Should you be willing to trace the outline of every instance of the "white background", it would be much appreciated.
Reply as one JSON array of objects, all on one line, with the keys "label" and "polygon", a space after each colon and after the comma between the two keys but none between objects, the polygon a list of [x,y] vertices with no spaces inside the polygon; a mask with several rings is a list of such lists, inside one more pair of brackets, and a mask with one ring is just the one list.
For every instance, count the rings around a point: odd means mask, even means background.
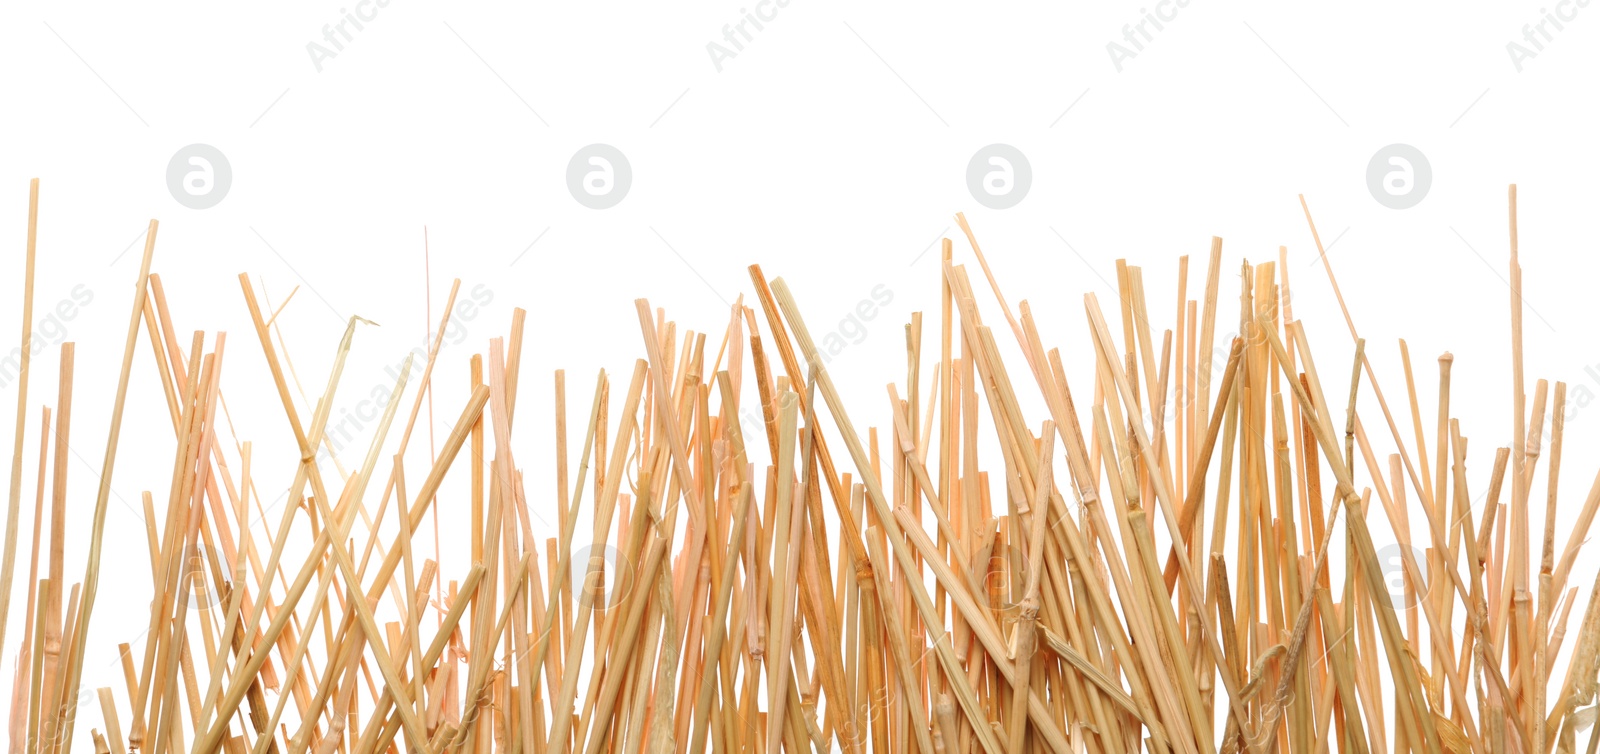
[{"label": "white background", "polygon": [[[1600,396],[1600,344],[1595,341],[1595,90],[1600,10],[1585,8],[1517,71],[1506,48],[1542,17],[1540,2],[1301,5],[1193,1],[1118,72],[1106,48],[1142,17],[1141,3],[856,4],[793,0],[718,71],[706,48],[742,17],[741,4],[449,4],[394,0],[317,70],[307,49],[350,1],[258,4],[8,4],[0,14],[0,249],[0,352],[18,346],[28,178],[42,178],[35,323],[80,284],[94,296],[33,361],[19,562],[0,700],[7,710],[12,660],[21,635],[40,404],[54,405],[59,340],[78,343],[69,503],[68,578],[79,578],[145,223],[161,220],[155,255],[184,344],[191,329],[228,332],[224,390],[239,438],[255,441],[257,481],[269,505],[293,477],[292,440],[245,312],[236,275],[246,271],[274,303],[300,286],[280,320],[307,394],[318,395],[345,318],[356,313],[383,325],[360,330],[338,404],[349,409],[430,329],[426,291],[436,317],[453,278],[491,294],[441,354],[432,411],[439,441],[463,403],[468,356],[506,332],[514,305],[529,311],[517,450],[541,513],[549,514],[551,370],[567,367],[572,420],[580,428],[597,368],[622,381],[642,351],[633,299],[646,296],[685,328],[720,334],[752,262],[789,281],[816,334],[831,330],[880,283],[894,298],[830,367],[861,425],[885,423],[883,383],[905,379],[901,327],[913,310],[930,312],[926,343],[937,344],[938,237],[955,237],[957,262],[973,260],[951,217],[965,210],[1010,300],[1030,299],[1049,346],[1061,346],[1080,392],[1089,390],[1081,293],[1113,302],[1116,258],[1144,267],[1153,322],[1172,323],[1177,255],[1191,255],[1190,297],[1199,295],[1210,236],[1226,239],[1220,322],[1232,324],[1239,259],[1270,261],[1287,245],[1294,314],[1306,320],[1329,395],[1343,395],[1351,346],[1295,196],[1304,192],[1392,406],[1404,406],[1395,338],[1407,336],[1429,418],[1440,351],[1455,353],[1454,409],[1473,442],[1469,478],[1480,493],[1494,448],[1510,441],[1506,185],[1520,184],[1528,386],[1542,376]],[[150,587],[138,495],[150,489],[163,506],[174,444],[147,343],[141,340],[112,488],[105,559],[83,687],[122,686],[113,646],[143,633]],[[567,192],[565,166],[579,148],[598,141],[621,149],[634,172],[630,193],[611,210],[584,208]],[[967,192],[966,163],[982,145],[1013,144],[1031,163],[1032,190],[1014,209],[987,210]],[[216,146],[232,165],[232,189],[218,206],[198,211],[177,203],[164,182],[168,160],[191,142]],[[1368,159],[1392,142],[1418,147],[1432,164],[1432,190],[1411,210],[1382,207],[1365,186]],[[1561,522],[1571,522],[1600,459],[1600,407],[1569,412]],[[452,578],[467,569],[460,494],[444,498],[442,572]],[[1393,449],[1369,392],[1360,407],[1381,454]],[[6,381],[0,420],[9,439],[17,385]],[[428,437],[419,430],[410,461],[425,465]],[[1590,558],[1571,577],[1586,588],[1594,573]],[[428,229],[432,275],[424,276],[424,226]],[[976,280],[993,324],[999,311]],[[366,437],[342,455],[353,465]]]}]

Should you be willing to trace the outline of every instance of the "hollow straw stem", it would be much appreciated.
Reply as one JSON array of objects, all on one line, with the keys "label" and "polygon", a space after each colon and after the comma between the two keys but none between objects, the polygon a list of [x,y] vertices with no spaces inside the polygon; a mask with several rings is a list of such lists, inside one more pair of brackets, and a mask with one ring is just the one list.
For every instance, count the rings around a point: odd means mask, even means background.
[{"label": "hollow straw stem", "polygon": [[[99,582],[102,542],[117,450],[140,319],[144,305],[158,225],[154,219],[149,224],[124,349],[113,406],[110,430],[100,474],[88,549],[88,557],[77,621],[79,627],[70,654],[70,665],[74,670],[67,686],[66,698],[77,699],[88,633]],[[76,716],[69,714],[61,730],[61,740],[71,742]]]},{"label": "hollow straw stem", "polygon": [[31,361],[33,329],[32,320],[33,310],[39,191],[39,179],[30,180],[28,214],[23,283],[23,308],[21,320],[21,343],[17,381],[18,385],[17,405],[3,555],[0,555],[0,648],[4,648],[14,574],[21,500],[22,468],[30,365]]}]

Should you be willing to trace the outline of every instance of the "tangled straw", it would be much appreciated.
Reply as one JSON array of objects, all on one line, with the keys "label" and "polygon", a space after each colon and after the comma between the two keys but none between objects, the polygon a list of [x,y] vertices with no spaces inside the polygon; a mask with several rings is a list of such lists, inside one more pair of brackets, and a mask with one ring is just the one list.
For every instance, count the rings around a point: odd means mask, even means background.
[{"label": "tangled straw", "polygon": [[[106,509],[135,349],[143,339],[153,354],[177,444],[165,507],[144,493],[154,597],[141,647],[119,645],[127,688],[97,688],[102,718],[90,737],[97,752],[524,752],[530,754],[972,752],[1430,752],[1543,754],[1575,751],[1600,679],[1600,579],[1591,587],[1565,674],[1550,688],[1579,588],[1567,583],[1600,501],[1599,476],[1557,557],[1555,524],[1567,386],[1537,381],[1528,411],[1523,373],[1515,187],[1510,190],[1513,444],[1495,451],[1486,496],[1468,489],[1467,444],[1450,405],[1451,355],[1441,356],[1433,438],[1428,437],[1409,352],[1400,341],[1407,405],[1391,410],[1313,227],[1312,234],[1352,340],[1315,351],[1352,378],[1343,404],[1329,404],[1304,327],[1290,315],[1287,260],[1241,265],[1237,338],[1216,343],[1223,242],[1212,239],[1201,297],[1188,299],[1189,257],[1179,258],[1176,324],[1155,337],[1140,268],[1118,262],[1119,337],[1094,294],[1083,299],[1092,348],[1067,356],[1046,347],[1028,304],[1007,304],[965,217],[956,216],[1005,322],[999,333],[984,324],[967,270],[943,241],[937,357],[924,353],[921,313],[906,325],[907,373],[861,435],[786,283],[749,268],[755,307],[736,302],[713,355],[705,333],[682,331],[642,298],[636,305],[644,355],[621,384],[599,373],[579,446],[570,445],[565,373],[555,371],[555,496],[541,504],[511,447],[523,353],[524,311],[470,363],[472,383],[447,438],[420,469],[406,455],[460,284],[453,287],[416,386],[407,359],[356,471],[325,479],[318,453],[360,318],[349,320],[321,397],[304,416],[288,386],[282,336],[245,275],[240,287],[299,458],[276,529],[252,530],[252,501],[264,522],[250,444],[218,437],[226,337],[197,332],[183,349],[153,259],[157,224],[151,223],[131,312],[82,582],[69,585],[62,569],[75,344],[62,344],[51,471],[52,407],[43,407],[27,598],[9,720],[11,752],[69,751],[100,569]],[[0,596],[2,648],[19,544],[38,199],[31,185],[17,420]],[[451,579],[412,542],[439,506],[470,511],[470,567]],[[1396,452],[1380,459],[1356,403],[1362,391],[1374,398]],[[1536,568],[1529,509],[1542,457],[1549,482]],[[1403,588],[1393,596],[1372,527],[1398,540]],[[555,508],[558,534],[538,543],[529,510]],[[468,499],[440,490],[447,473],[469,466]],[[1093,369],[1093,389],[1069,390],[1067,360]],[[746,379],[755,383],[760,423],[740,424]],[[1047,415],[1025,418],[1020,391],[1034,389]],[[1412,553],[1413,518],[1427,529],[1427,553]],[[1007,332],[1022,358],[1001,358]]]}]

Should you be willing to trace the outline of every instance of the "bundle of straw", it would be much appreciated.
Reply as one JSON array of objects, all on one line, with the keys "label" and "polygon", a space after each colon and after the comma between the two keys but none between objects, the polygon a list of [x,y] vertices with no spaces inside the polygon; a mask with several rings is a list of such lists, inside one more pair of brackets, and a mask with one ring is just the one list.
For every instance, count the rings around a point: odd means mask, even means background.
[{"label": "bundle of straw", "polygon": [[[101,717],[88,736],[96,752],[523,752],[527,754],[974,752],[1449,752],[1542,754],[1572,750],[1592,719],[1600,665],[1600,578],[1590,588],[1564,676],[1550,686],[1579,590],[1568,581],[1600,501],[1599,476],[1557,558],[1555,526],[1566,386],[1537,381],[1529,411],[1522,372],[1521,284],[1512,186],[1510,260],[1514,443],[1494,452],[1486,496],[1468,488],[1467,444],[1450,405],[1451,355],[1442,355],[1430,438],[1404,340],[1405,403],[1392,407],[1340,294],[1351,342],[1313,345],[1289,310],[1288,257],[1239,268],[1238,338],[1217,343],[1223,242],[1212,239],[1201,296],[1188,299],[1188,257],[1180,258],[1175,326],[1153,332],[1140,268],[1118,262],[1120,338],[1094,294],[1083,299],[1092,348],[1069,356],[1046,348],[1028,303],[1007,303],[964,216],[956,216],[989,290],[980,295],[946,239],[938,279],[937,355],[925,353],[921,313],[905,325],[907,370],[867,428],[851,418],[789,286],[750,267],[754,306],[736,302],[720,335],[682,331],[643,299],[635,301],[644,356],[621,381],[598,374],[581,434],[569,432],[565,373],[555,371],[554,470],[512,456],[525,312],[470,361],[471,391],[439,398],[460,412],[425,468],[405,459],[460,284],[452,289],[417,385],[402,368],[358,469],[329,480],[317,459],[359,318],[350,319],[315,409],[304,415],[291,395],[274,319],[243,274],[240,290],[275,389],[299,457],[276,528],[251,529],[261,501],[250,447],[218,421],[226,337],[196,332],[183,348],[153,259],[158,225],[151,221],[131,308],[82,579],[70,583],[62,561],[75,345],[63,343],[55,406],[42,408],[27,594],[8,722],[11,752],[70,751],[97,589],[143,587],[133,572],[100,573],[107,504],[136,348],[152,351],[177,446],[164,506],[144,492],[153,597],[148,618],[120,628],[125,688],[96,688]],[[38,195],[30,189],[17,421],[0,588],[0,648],[3,644],[19,550]],[[432,510],[470,510],[470,568],[449,575],[413,547]],[[1399,541],[1404,598],[1397,606],[1374,544],[1374,528]],[[1373,398],[1396,453],[1378,458],[1356,399]],[[1542,456],[1548,483],[1542,539],[1530,540],[1530,501]],[[1352,376],[1349,394],[1330,404],[1312,354]],[[470,497],[440,495],[446,474],[470,467]],[[554,508],[558,535],[537,542],[529,514]],[[754,380],[759,422],[740,424],[744,380]],[[1095,375],[1073,395],[1064,362],[1074,358]],[[1419,516],[1429,535],[1424,556],[1413,555],[1410,521]],[[1005,322],[991,330],[977,304],[991,294]],[[1018,399],[1036,388],[1047,414],[1029,419]],[[1011,337],[1023,358],[1005,363],[999,343]]]}]

